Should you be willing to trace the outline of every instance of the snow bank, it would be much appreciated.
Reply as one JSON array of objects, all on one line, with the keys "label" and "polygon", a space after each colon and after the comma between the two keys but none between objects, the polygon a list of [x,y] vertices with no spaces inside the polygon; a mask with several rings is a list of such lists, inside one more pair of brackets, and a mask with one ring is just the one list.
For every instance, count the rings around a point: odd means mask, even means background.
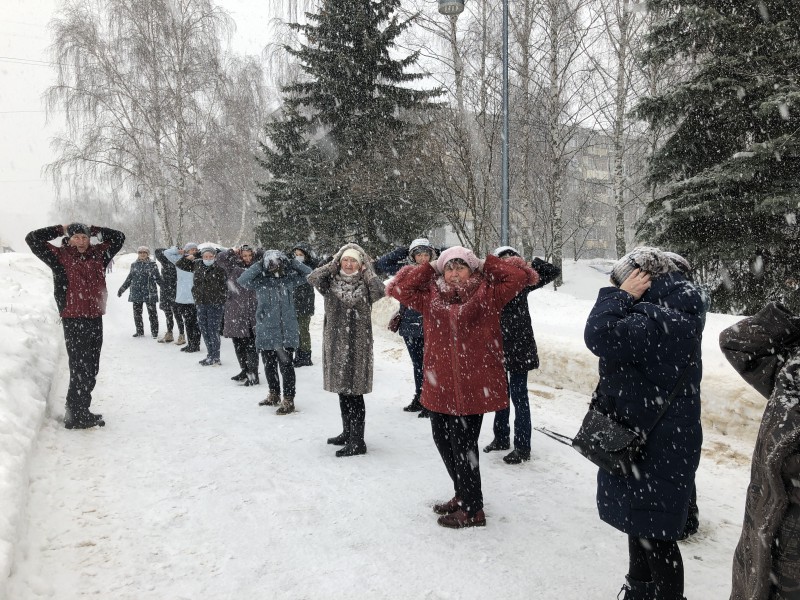
[{"label": "snow bank", "polygon": [[52,293],[52,278],[50,270],[31,254],[0,254],[0,338],[3,342],[0,364],[0,597],[4,597],[4,587],[12,564],[13,552],[28,485],[28,463],[46,408],[46,402],[62,342],[59,320]]}]

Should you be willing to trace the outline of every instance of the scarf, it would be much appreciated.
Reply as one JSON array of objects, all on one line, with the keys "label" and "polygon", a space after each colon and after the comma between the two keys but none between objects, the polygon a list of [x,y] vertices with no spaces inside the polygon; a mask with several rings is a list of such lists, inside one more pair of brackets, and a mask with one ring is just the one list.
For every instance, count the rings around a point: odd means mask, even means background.
[{"label": "scarf", "polygon": [[340,271],[332,277],[330,291],[344,304],[351,307],[355,305],[366,298],[367,294],[366,286],[360,272],[357,272],[350,275],[345,274]]},{"label": "scarf", "polygon": [[436,285],[439,292],[440,298],[443,302],[451,304],[462,304],[467,302],[474,294],[485,278],[479,271],[474,271],[466,281],[456,284],[450,284],[446,283],[443,274],[436,278]]}]

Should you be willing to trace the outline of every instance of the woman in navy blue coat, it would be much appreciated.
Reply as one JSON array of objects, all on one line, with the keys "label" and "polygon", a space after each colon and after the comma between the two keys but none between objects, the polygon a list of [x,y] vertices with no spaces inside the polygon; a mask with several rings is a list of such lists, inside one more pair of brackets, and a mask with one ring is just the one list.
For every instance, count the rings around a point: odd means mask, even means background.
[{"label": "woman in navy blue coat", "polygon": [[599,382],[592,401],[597,409],[633,429],[647,431],[654,424],[662,405],[687,369],[686,375],[663,417],[648,435],[643,457],[637,464],[638,473],[629,477],[617,477],[600,470],[598,474],[597,503],[600,518],[629,536],[629,566],[625,599],[656,598],[663,600],[683,600],[683,564],[677,542],[683,530],[702,443],[700,416],[700,384],[702,369],[699,344],[702,336],[704,304],[699,292],[659,249],[642,247],[631,252],[615,264],[610,277],[615,287],[602,288],[585,327],[585,344],[599,359]]},{"label": "woman in navy blue coat", "polygon": [[149,247],[140,246],[137,251],[137,260],[131,264],[129,275],[123,283],[118,292],[119,298],[130,287],[129,300],[132,304],[136,332],[132,337],[140,337],[144,336],[143,315],[143,305],[146,305],[149,319],[150,331],[153,338],[157,338],[159,325],[156,307],[158,300],[158,287],[164,285],[157,264],[150,259]]}]

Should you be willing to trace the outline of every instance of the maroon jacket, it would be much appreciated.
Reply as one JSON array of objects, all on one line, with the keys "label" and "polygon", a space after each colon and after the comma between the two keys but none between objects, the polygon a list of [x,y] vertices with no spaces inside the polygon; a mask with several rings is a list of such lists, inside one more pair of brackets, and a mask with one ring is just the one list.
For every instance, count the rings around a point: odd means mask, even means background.
[{"label": "maroon jacket", "polygon": [[424,359],[424,378],[421,403],[431,411],[452,415],[471,415],[497,411],[508,406],[507,384],[503,360],[503,345],[500,324],[500,315],[504,305],[537,278],[531,267],[521,268],[493,256],[487,256],[482,273],[475,271],[469,293],[462,299],[447,292],[442,285],[443,279],[431,265],[407,266],[400,270],[387,288],[387,293],[406,305],[423,314],[425,346]]},{"label": "maroon jacket", "polygon": [[100,317],[105,313],[107,294],[105,279],[105,269],[113,257],[121,249],[126,235],[116,230],[92,226],[90,230],[91,235],[101,239],[100,243],[92,245],[83,253],[65,243],[59,247],[51,244],[49,240],[66,235],[62,224],[32,231],[24,238],[33,253],[51,268],[54,278],[54,295],[61,318],[93,318]]}]

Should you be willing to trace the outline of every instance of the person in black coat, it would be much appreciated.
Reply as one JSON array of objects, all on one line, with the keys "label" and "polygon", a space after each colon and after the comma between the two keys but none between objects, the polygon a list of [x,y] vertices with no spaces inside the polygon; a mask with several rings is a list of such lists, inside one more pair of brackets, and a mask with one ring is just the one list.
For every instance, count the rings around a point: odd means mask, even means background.
[{"label": "person in black coat", "polygon": [[200,259],[193,259],[191,255],[187,255],[177,261],[175,266],[179,269],[194,273],[192,293],[196,307],[199,326],[207,351],[207,357],[199,362],[204,366],[217,366],[221,365],[220,356],[220,330],[224,312],[224,307],[227,297],[227,274],[216,262],[216,250],[212,248],[203,248]]},{"label": "person in black coat", "polygon": [[[402,409],[407,412],[419,412],[419,417],[429,418],[429,411],[420,403],[423,381],[424,338],[422,313],[401,304],[399,309],[400,321],[397,332],[403,339],[412,362],[415,385],[415,393],[410,404]],[[438,254],[427,238],[416,238],[407,248],[401,246],[375,260],[375,270],[388,275],[394,275],[403,267],[410,264],[425,264],[435,259]]]},{"label": "person in black coat", "polygon": [[[534,285],[526,287],[505,306],[501,315],[501,327],[503,338],[504,363],[508,381],[510,399],[515,411],[514,430],[514,450],[502,459],[508,464],[517,464],[530,460],[531,432],[532,425],[527,385],[528,372],[539,367],[539,359],[532,326],[527,294],[553,281],[561,272],[559,268],[539,258],[535,258],[530,265],[539,275],[539,281]],[[493,428],[494,438],[491,443],[484,448],[484,452],[499,450],[507,450],[510,446],[510,407],[495,413]],[[493,254],[504,260],[516,260],[524,262],[517,250],[509,246],[503,246],[496,249]]]},{"label": "person in black coat", "polygon": [[[315,293],[313,287],[306,282],[294,289],[294,300],[299,330],[300,342],[293,363],[294,367],[312,366],[312,356],[310,330],[310,322],[315,310]],[[311,247],[305,243],[297,243],[292,248],[292,253],[297,260],[314,270],[319,264]]]},{"label": "person in black coat", "polygon": [[[592,399],[593,407],[634,431],[647,432],[643,454],[636,464],[636,472],[628,477],[613,475],[601,469],[597,476],[597,505],[600,518],[628,536],[629,568],[625,588],[625,599],[654,598],[661,600],[683,600],[684,577],[682,557],[677,542],[683,532],[702,445],[702,430],[700,418],[701,343],[705,308],[701,294],[658,248],[639,247],[620,259],[611,271],[612,287],[602,288],[586,323],[584,338],[588,349],[599,358],[599,382]],[[674,394],[659,421],[664,401]]]},{"label": "person in black coat", "polygon": [[[175,265],[164,255],[165,248],[157,248],[154,255],[161,266],[162,287],[161,285],[160,307],[165,316],[167,330],[164,336],[157,341],[160,343],[167,343],[176,342],[176,344],[181,345],[186,343],[184,331],[184,321],[180,313],[175,310],[175,302],[177,287],[177,273]],[[176,341],[173,334],[173,328],[176,323],[180,335]]]}]

